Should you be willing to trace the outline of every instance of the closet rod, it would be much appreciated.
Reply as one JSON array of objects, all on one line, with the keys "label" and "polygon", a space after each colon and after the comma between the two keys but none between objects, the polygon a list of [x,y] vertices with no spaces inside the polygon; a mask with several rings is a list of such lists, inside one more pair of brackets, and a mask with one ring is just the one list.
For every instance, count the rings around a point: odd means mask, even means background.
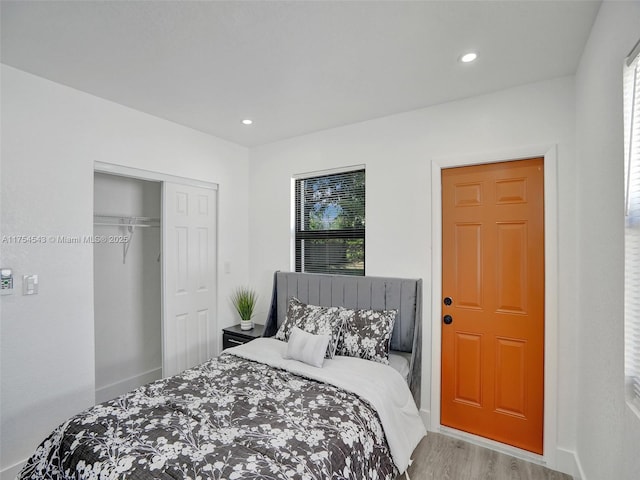
[{"label": "closet rod", "polygon": [[133,227],[143,227],[160,228],[160,225],[139,224],[137,223],[110,223],[94,222],[94,226],[112,226]]},{"label": "closet rod", "polygon": [[[106,214],[94,214],[94,226],[107,226],[130,227],[159,227],[160,218],[157,218],[142,216],[118,215]],[[112,219],[117,221],[110,221],[107,219]]]},{"label": "closet rod", "polygon": [[94,214],[94,218],[105,218],[118,219],[125,220],[125,219],[141,221],[160,221],[160,218],[157,218],[145,216],[124,215],[102,214]]},{"label": "closet rod", "polygon": [[[160,219],[151,217],[135,216],[122,215],[102,214],[94,214],[94,222],[94,226],[108,226],[125,227],[129,233],[126,241],[122,242],[123,252],[123,264],[125,264],[128,251],[133,237],[135,233],[136,228],[146,228],[151,227],[156,228],[160,228]],[[112,219],[115,221],[95,221],[97,219],[103,220],[108,219]],[[146,223],[138,223],[140,222],[148,222]]]}]

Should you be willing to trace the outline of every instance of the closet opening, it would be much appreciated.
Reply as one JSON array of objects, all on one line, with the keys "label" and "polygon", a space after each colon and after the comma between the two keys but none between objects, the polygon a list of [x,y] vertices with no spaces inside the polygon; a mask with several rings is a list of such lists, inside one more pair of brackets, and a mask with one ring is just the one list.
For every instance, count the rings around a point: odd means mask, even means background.
[{"label": "closet opening", "polygon": [[218,185],[210,182],[95,161],[94,184],[94,279],[95,369],[96,403],[103,402],[160,378],[170,376],[201,363],[218,354],[220,341],[217,325],[217,204]]},{"label": "closet opening", "polygon": [[94,172],[94,244],[95,379],[96,403],[108,400],[162,377],[162,263],[161,246],[162,182]]}]

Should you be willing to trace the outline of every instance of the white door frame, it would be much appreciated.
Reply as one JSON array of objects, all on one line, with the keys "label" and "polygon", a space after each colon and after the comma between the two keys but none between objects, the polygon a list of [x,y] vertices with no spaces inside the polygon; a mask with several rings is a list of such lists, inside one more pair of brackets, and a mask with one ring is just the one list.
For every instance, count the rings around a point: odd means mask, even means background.
[{"label": "white door frame", "polygon": [[162,182],[166,181],[176,183],[218,190],[218,184],[210,182],[167,174],[155,171],[140,169],[117,164],[95,161],[94,164],[94,171],[97,172],[134,178],[145,180]]},{"label": "white door frame", "polygon": [[[94,172],[104,173],[150,181],[160,182],[162,187],[163,182],[168,182],[210,189],[218,191],[218,184],[210,182],[167,174],[155,171],[140,169],[117,164],[98,161],[94,161]],[[164,254],[161,257],[161,273],[162,277],[161,282],[161,324],[163,329],[161,333],[162,339],[162,360],[163,372],[165,361],[164,308],[165,284],[164,286],[165,270]],[[216,229],[215,248],[214,253],[217,269],[218,253],[218,234]],[[218,279],[216,274],[216,286],[214,294],[214,303],[218,309]],[[219,353],[217,344],[212,344],[213,353],[216,357]],[[217,310],[215,313],[216,324],[212,326],[213,331],[217,331]],[[161,211],[164,211],[164,198],[161,198]],[[163,252],[162,238],[164,237],[164,232],[161,236],[161,252]],[[216,223],[218,216],[218,212],[216,209]]]},{"label": "white door frame", "polygon": [[[558,386],[557,371],[558,364],[557,351],[558,327],[558,216],[557,149],[556,145],[543,145],[490,153],[432,159],[431,166],[431,218],[432,240],[431,309],[431,405],[429,430],[440,431],[460,437],[467,441],[507,453],[514,456],[556,468],[557,432],[557,390]],[[544,210],[545,286],[544,421],[543,456],[537,455],[524,450],[446,427],[440,423],[441,405],[441,325],[442,269],[442,220],[441,169],[446,168],[517,160],[544,156]]]}]

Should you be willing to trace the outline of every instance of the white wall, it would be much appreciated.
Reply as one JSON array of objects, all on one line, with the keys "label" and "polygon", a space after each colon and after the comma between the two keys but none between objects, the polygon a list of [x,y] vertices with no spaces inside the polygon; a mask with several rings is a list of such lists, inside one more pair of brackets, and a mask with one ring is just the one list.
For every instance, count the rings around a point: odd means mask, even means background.
[{"label": "white wall", "polygon": [[579,228],[579,312],[579,387],[577,449],[585,480],[614,479],[637,479],[640,471],[638,448],[640,441],[640,420],[629,409],[624,402],[623,345],[623,297],[624,261],[623,238],[623,145],[622,70],[623,60],[640,37],[640,2],[603,2],[576,74],[577,135]]},{"label": "white wall", "polygon": [[[584,479],[635,478],[640,470],[640,422],[624,404],[622,364],[622,219],[621,214],[622,156],[621,63],[639,34],[639,2],[603,3],[575,79],[562,78],[295,138],[253,149],[249,172],[246,149],[6,67],[2,66],[2,234],[77,235],[91,234],[93,161],[98,160],[219,183],[219,262],[231,262],[232,274],[220,274],[219,327],[234,323],[232,311],[225,299],[233,286],[251,280],[261,294],[258,319],[267,315],[273,270],[290,268],[290,181],[292,174],[364,163],[367,168],[367,274],[431,278],[430,159],[483,154],[494,158],[499,152],[534,145],[558,144],[559,234],[559,325],[556,334],[558,343],[557,440],[560,449],[578,452]],[[26,457],[45,434],[60,421],[94,402],[92,255],[90,246],[47,244],[2,244],[2,265],[13,267],[17,274],[40,273],[40,295],[3,297],[1,326],[2,434],[0,469],[6,470]],[[423,408],[429,410],[431,358],[424,354]],[[423,346],[431,345],[429,309],[425,309]],[[430,285],[425,281],[425,301],[429,303]]]},{"label": "white wall", "polygon": [[[96,403],[112,399],[139,386],[161,378],[162,372],[161,264],[159,260],[161,245],[161,230],[156,227],[139,227],[130,232],[127,227],[96,225],[93,232],[97,236],[131,237],[128,243],[94,243],[94,271],[95,367]],[[161,182],[153,182],[101,173],[96,173],[94,184],[94,212],[100,214],[139,216],[161,218]]]},{"label": "white wall", "polygon": [[[248,152],[245,148],[83,93],[3,65],[1,70],[2,116],[1,176],[2,235],[90,235],[93,231],[93,161],[108,162],[216,183],[219,187],[218,244],[219,265],[230,262],[231,274],[219,273],[218,327],[222,328],[235,322],[231,307],[226,300],[234,287],[248,281],[248,187]],[[49,241],[45,244],[1,244],[2,266],[12,267],[17,276],[33,272],[40,275],[39,295],[2,297],[1,346],[1,384],[0,470],[7,479],[16,472],[14,466],[24,460],[53,428],[70,416],[94,403],[94,351],[92,245],[62,244]]]},{"label": "white wall", "polygon": [[418,277],[425,279],[424,312],[422,410],[430,411],[431,333],[430,303],[431,295],[431,196],[430,159],[486,155],[489,160],[499,157],[501,152],[536,145],[558,145],[559,234],[558,238],[560,297],[558,330],[546,332],[556,336],[559,345],[557,443],[562,450],[575,450],[576,352],[575,338],[577,327],[576,306],[575,201],[575,111],[573,78],[568,77],[520,87],[496,93],[316,133],[252,149],[250,156],[251,233],[250,248],[251,278],[263,298],[258,310],[266,316],[273,270],[290,270],[290,184],[292,174],[357,164],[366,164],[366,274],[371,275]]}]

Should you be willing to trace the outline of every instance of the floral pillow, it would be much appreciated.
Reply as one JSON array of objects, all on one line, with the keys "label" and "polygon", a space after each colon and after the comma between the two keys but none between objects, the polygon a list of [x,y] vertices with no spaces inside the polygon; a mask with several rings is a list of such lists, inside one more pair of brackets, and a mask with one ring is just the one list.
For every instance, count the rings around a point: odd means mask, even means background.
[{"label": "floral pillow", "polygon": [[276,339],[288,341],[293,327],[296,326],[306,332],[317,335],[320,334],[329,334],[330,338],[325,357],[332,358],[335,354],[342,326],[345,316],[345,312],[343,308],[339,307],[327,307],[305,304],[294,297],[290,297],[286,317],[275,336]]},{"label": "floral pillow", "polygon": [[342,333],[336,353],[338,355],[356,357],[389,365],[389,347],[395,321],[397,310],[348,310],[344,309],[347,315],[342,329]]}]

